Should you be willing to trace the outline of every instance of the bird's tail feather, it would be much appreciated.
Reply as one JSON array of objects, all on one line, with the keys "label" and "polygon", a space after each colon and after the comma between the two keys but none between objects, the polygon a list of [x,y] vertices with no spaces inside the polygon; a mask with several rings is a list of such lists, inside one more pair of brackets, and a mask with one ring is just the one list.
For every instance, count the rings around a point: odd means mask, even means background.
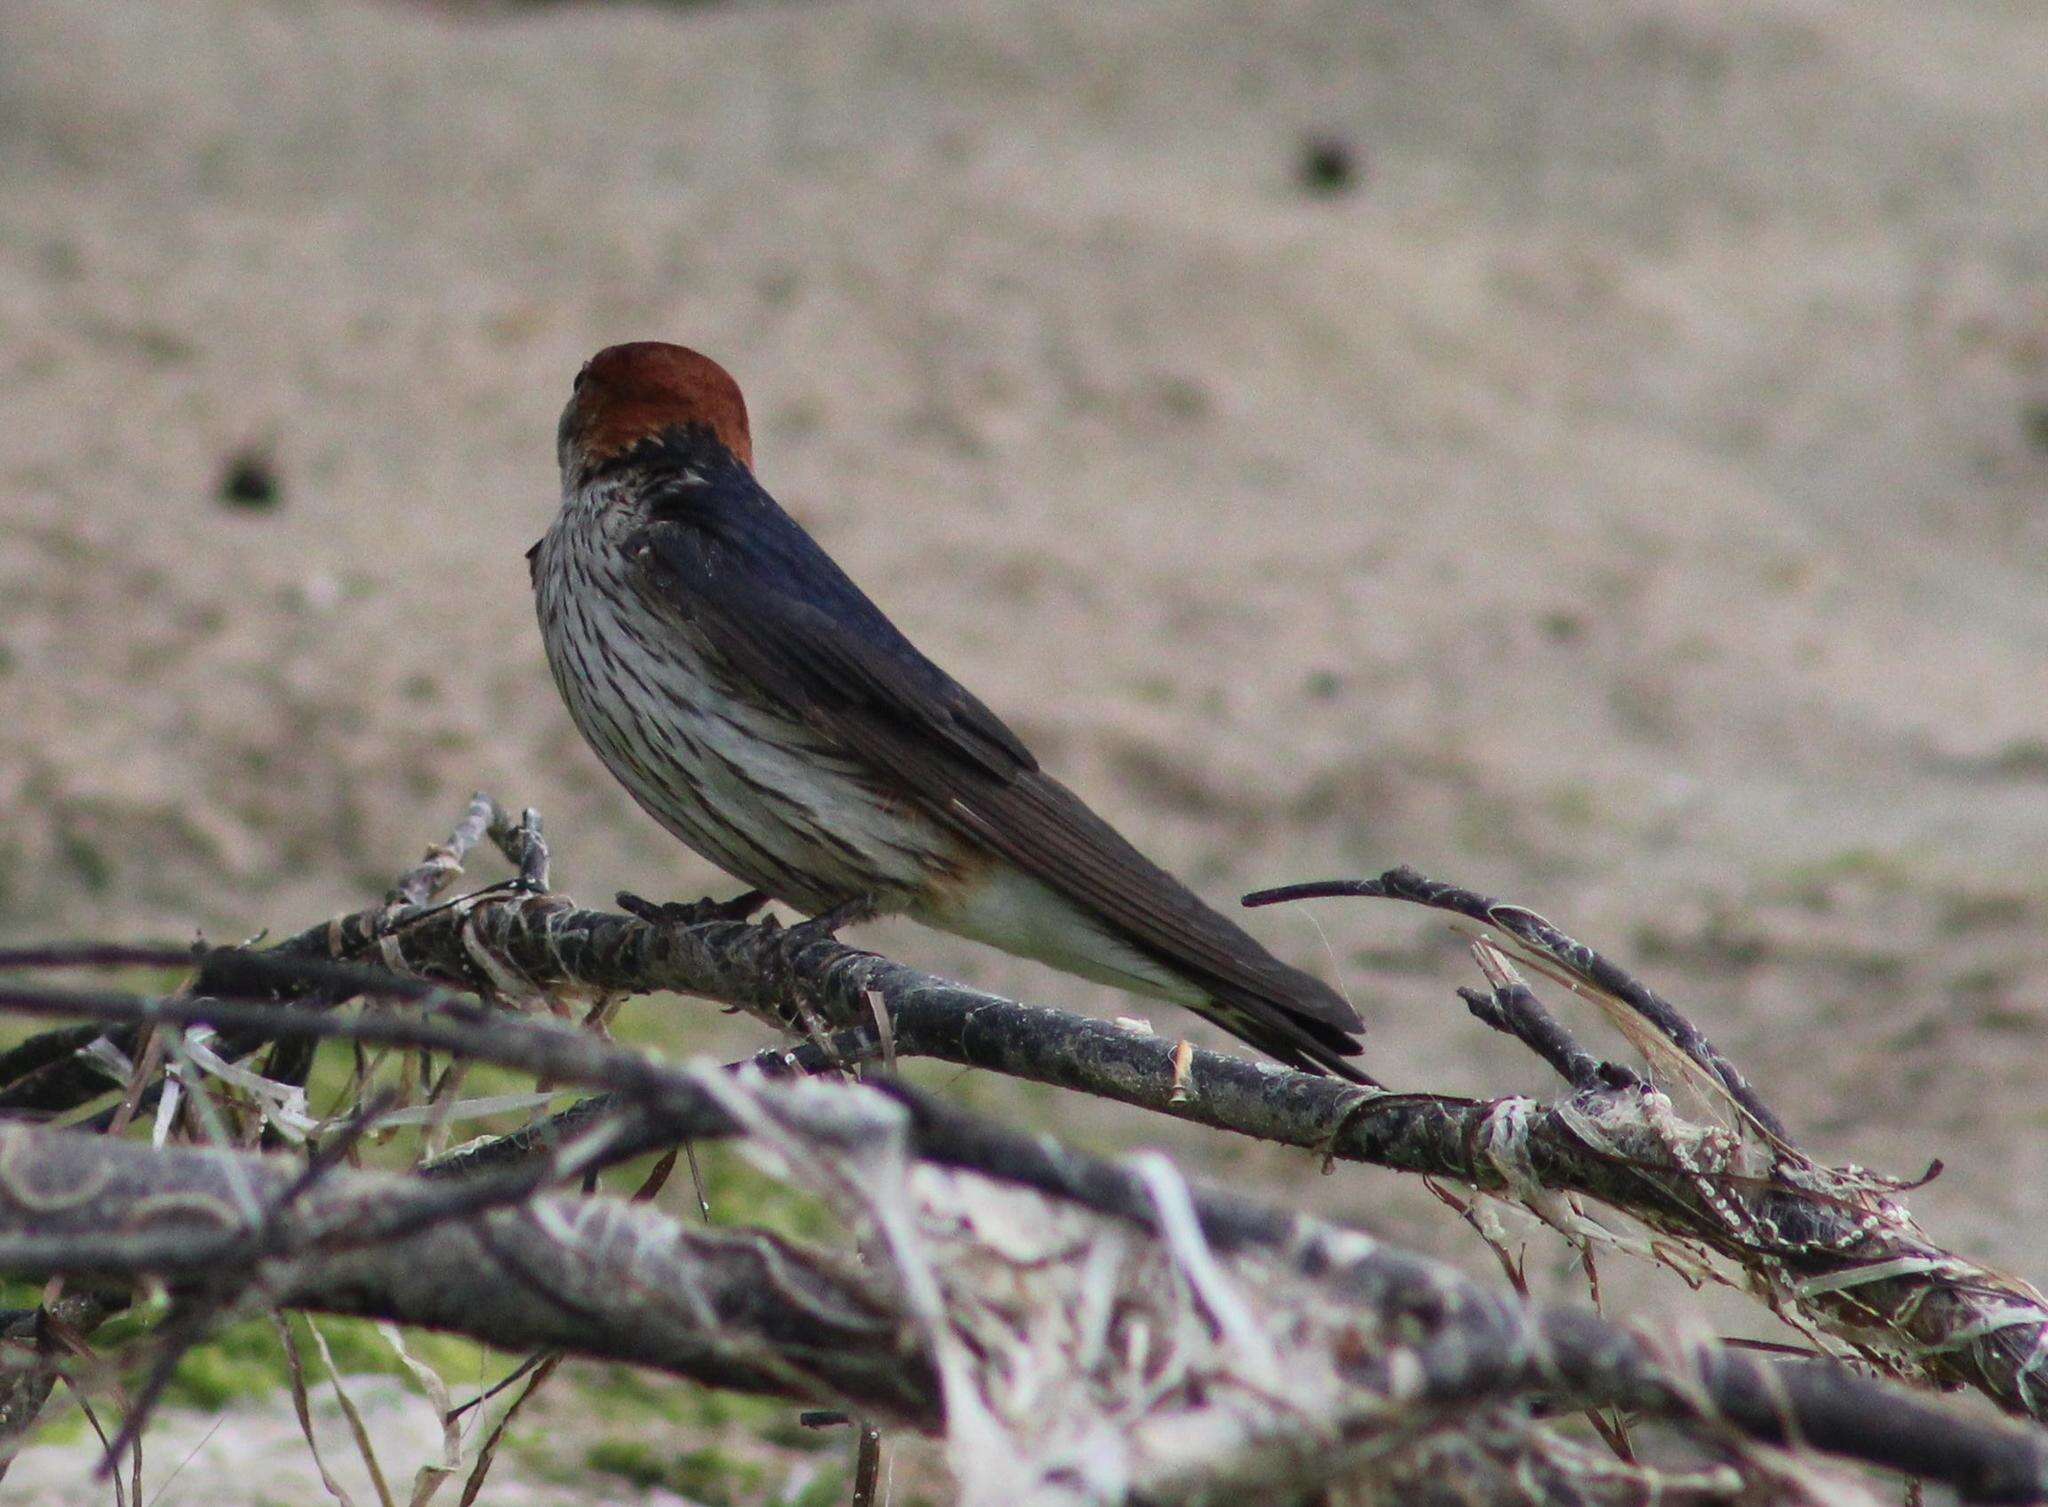
[{"label": "bird's tail feather", "polygon": [[1357,1038],[1312,1016],[1289,1010],[1264,995],[1248,1001],[1218,992],[1196,1010],[1242,1040],[1284,1064],[1301,1071],[1334,1077],[1365,1086],[1381,1086],[1354,1060],[1363,1050]]}]

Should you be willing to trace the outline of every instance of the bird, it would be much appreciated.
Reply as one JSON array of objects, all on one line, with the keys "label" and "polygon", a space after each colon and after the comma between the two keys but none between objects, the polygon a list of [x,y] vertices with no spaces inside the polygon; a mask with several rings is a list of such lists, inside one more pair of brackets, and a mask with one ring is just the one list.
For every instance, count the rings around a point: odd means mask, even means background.
[{"label": "bird", "polygon": [[680,345],[645,340],[604,348],[580,368],[556,431],[562,505],[549,530],[528,553],[541,633],[552,674],[578,730],[635,801],[671,834],[751,889],[726,914],[744,917],[772,897],[831,932],[850,922],[897,914],[1097,982],[1188,1008],[1289,1067],[1363,1083],[1359,1014],[1334,988],[1280,960],[1149,859],[1044,768],[1010,726],[916,647],[757,480],[746,403],[737,382],[713,359]]}]

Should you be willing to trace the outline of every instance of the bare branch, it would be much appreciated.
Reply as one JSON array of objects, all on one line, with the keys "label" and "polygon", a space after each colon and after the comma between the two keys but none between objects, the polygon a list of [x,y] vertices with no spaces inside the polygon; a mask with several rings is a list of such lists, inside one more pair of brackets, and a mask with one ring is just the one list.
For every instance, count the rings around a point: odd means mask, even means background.
[{"label": "bare branch", "polygon": [[[965,1349],[948,1341],[955,1315],[977,1313],[970,1251],[930,1244],[987,1217],[980,1195],[940,1187],[940,1217],[892,1223],[890,1188],[909,1189],[895,1143],[921,1161],[1015,1187],[1147,1232],[1159,1257],[1198,1274],[1203,1249],[1230,1267],[1185,1288],[1186,1300],[1212,1319],[1197,1412],[1220,1407],[1222,1377],[1257,1375],[1264,1323],[1238,1332],[1218,1282],[1337,1329],[1312,1346],[1298,1333],[1296,1357],[1349,1355],[1316,1394],[1291,1374],[1286,1414],[1303,1420],[1291,1431],[1268,1419],[1231,1449],[1286,1456],[1288,1480],[1312,1475],[1329,1428],[1384,1446],[1390,1415],[1439,1423],[1536,1398],[1549,1407],[1609,1406],[1769,1444],[1801,1444],[1951,1482],[1980,1500],[2033,1500],[2048,1482],[2048,1447],[2020,1431],[1982,1426],[1831,1367],[1779,1367],[1713,1346],[1659,1351],[1589,1315],[1496,1297],[1449,1269],[1327,1225],[1092,1159],[896,1089],[897,1110],[873,1089],[745,1084],[715,1072],[671,1070],[717,1102],[734,1124],[866,1216],[895,1273],[881,1291],[832,1258],[756,1234],[691,1230],[638,1204],[558,1198],[448,1217],[422,1228],[391,1213],[423,1196],[413,1179],[337,1172],[311,1185],[278,1161],[211,1149],[149,1147],[70,1133],[0,1126],[0,1267],[194,1279],[233,1259],[281,1302],[458,1329],[502,1346],[562,1348],[658,1366],[722,1385],[845,1404],[863,1416],[932,1429],[939,1409],[958,1432]],[[981,1336],[972,1384],[993,1397],[1014,1370]],[[295,1188],[297,1236],[277,1251],[278,1208]],[[1168,1191],[1185,1200],[1192,1224],[1177,1230]],[[1029,1330],[1037,1321],[1013,1311],[1001,1323]],[[1127,1293],[1158,1289],[1133,1271]]]},{"label": "bare branch", "polygon": [[[896,1054],[940,1058],[1120,1100],[1198,1123],[1463,1183],[1527,1207],[1578,1243],[1636,1239],[1592,1222],[1574,1199],[1595,1199],[1648,1225],[1659,1256],[1724,1262],[1791,1320],[1903,1375],[1976,1386],[2013,1411],[2042,1417],[2048,1306],[2029,1286],[1950,1256],[1917,1229],[1889,1181],[1807,1159],[1733,1064],[1666,1000],[1531,912],[1397,870],[1376,881],[1286,891],[1391,895],[1454,911],[1499,931],[1477,947],[1492,992],[1461,991],[1478,1019],[1528,1044],[1572,1086],[1565,1099],[1488,1101],[1360,1088],[986,995],[820,939],[655,906],[631,917],[578,909],[550,894],[538,816],[510,817],[483,797],[382,905],[259,950],[51,949],[0,955],[0,968],[196,961],[192,984],[168,998],[0,984],[0,1008],[90,1019],[0,1055],[0,1114],[66,1109],[145,1080],[129,1053],[151,1028],[184,1060],[186,1027],[212,1026],[213,1073],[262,1046],[337,1038],[494,1063],[604,1092],[528,1129],[357,1191],[332,1158],[277,1185],[224,1151],[162,1151],[66,1134],[61,1156],[0,1125],[0,1267],[169,1278],[190,1300],[208,1272],[244,1268],[278,1302],[458,1327],[500,1344],[613,1355],[927,1429],[942,1424],[957,1444],[996,1417],[1021,1449],[1001,1353],[1044,1314],[1129,1304],[1204,1377],[1165,1429],[1196,1428],[1204,1447],[1156,1452],[1134,1417],[1118,1444],[1135,1481],[1163,1502],[1235,1481],[1303,1490],[1373,1460],[1374,1478],[1509,1500],[1602,1500],[1601,1483],[1681,1499],[1807,1500],[1797,1466],[1768,1447],[1798,1443],[1943,1482],[1986,1500],[2035,1500],[2048,1484],[2041,1438],[1975,1424],[1829,1365],[1785,1364],[1717,1346],[1653,1345],[1592,1315],[1494,1294],[1441,1267],[1322,1223],[1185,1187],[1165,1164],[1114,1165],[1007,1131],[905,1090],[806,1088],[660,1064],[587,1033],[504,1010],[675,989],[738,1005],[779,1028],[825,1033],[754,1064],[785,1076]],[[648,1286],[613,1258],[671,1238],[668,1225],[585,1248],[580,1231],[616,1224],[611,1202],[540,1197],[541,1189],[648,1149],[722,1135],[770,1150],[864,1230],[874,1275],[774,1242],[680,1257]],[[1586,1052],[1513,971],[1509,955],[1603,1003],[1742,1111],[1728,1126],[1688,1124],[1654,1084]],[[1603,1476],[1528,1413],[1601,1407],[1664,1422],[1735,1469],[1686,1480],[1625,1461]],[[50,1216],[81,1183],[44,1181],[43,1167],[77,1155],[141,1156],[100,1179],[151,1201],[167,1173],[151,1157],[201,1157],[233,1199],[194,1196],[195,1221]],[[1046,1202],[1024,1225],[1082,1217],[1090,1260],[1120,1274],[1111,1296],[1081,1297],[1082,1267],[1054,1260],[975,1286],[995,1247],[974,1233],[990,1208],[983,1186]],[[735,1281],[745,1263],[810,1262],[797,1286],[759,1294],[754,1321],[788,1348],[719,1350],[694,1282]],[[870,1355],[843,1335],[844,1381],[812,1365],[809,1299],[820,1293],[865,1317]],[[1290,1371],[1283,1419],[1259,1358],[1284,1331],[1293,1357],[1349,1356],[1317,1395]],[[521,871],[514,884],[437,902],[486,834]],[[687,1309],[699,1327],[631,1351],[650,1306]],[[1041,1306],[998,1312],[988,1294],[1043,1281]],[[612,1309],[561,1275],[567,1266],[611,1285]],[[897,1360],[894,1404],[876,1402],[881,1351]],[[407,1006],[366,1014],[334,1009],[361,994]],[[1104,1387],[1098,1341],[1073,1382]]]},{"label": "bare branch", "polygon": [[[1221,1257],[1273,1263],[1367,1321],[1366,1334],[1402,1338],[1406,1361],[1377,1360],[1350,1374],[1384,1404],[1390,1386],[1407,1402],[1462,1409],[1538,1396],[1554,1407],[1621,1406],[1643,1416],[1713,1422],[1765,1443],[1806,1445],[1956,1483],[1981,1499],[2030,1500],[2048,1481],[2048,1449],[2030,1436],[1969,1426],[1952,1415],[1830,1367],[1778,1367],[1711,1345],[1667,1357],[1590,1315],[1496,1298],[1448,1269],[1312,1220],[1211,1193],[1188,1196],[1192,1231]],[[476,1295],[447,1298],[449,1259],[474,1262],[474,1252],[416,1248],[417,1242],[464,1237],[502,1277],[525,1269],[499,1246],[537,1228],[560,1237],[544,1207],[497,1208],[509,1193],[531,1191],[516,1170],[444,1183],[382,1178],[352,1191],[342,1178],[278,1180],[277,1163],[240,1164],[225,1152],[153,1151],[92,1137],[0,1127],[0,1268],[193,1277],[254,1259],[279,1270],[265,1281],[282,1301],[327,1306],[333,1268],[373,1268],[386,1283],[403,1284],[387,1263],[404,1249],[446,1307],[371,1308],[383,1316],[459,1328],[500,1343],[592,1348],[558,1331],[534,1335],[470,1322]],[[1014,1185],[1136,1226],[1168,1244],[1178,1240],[1154,1179],[993,1125],[893,1084],[885,1089],[908,1110],[903,1143],[918,1160]],[[586,1077],[627,1082],[641,1106],[685,1107],[690,1124],[760,1137],[765,1120],[827,1138],[844,1153],[875,1140],[873,1113],[851,1105],[817,1111],[822,1083],[785,1102],[766,1083],[744,1094],[723,1074],[662,1068],[620,1049],[524,1021],[471,1021],[470,1056],[530,1065],[533,1036],[562,1036],[592,1052]],[[463,1029],[454,1020],[303,1018],[324,1033],[358,1025],[389,1034]],[[134,1227],[121,1214],[123,1193],[182,1212]],[[585,1303],[551,1271],[537,1289],[586,1320]],[[174,1157],[173,1186],[136,1156]],[[588,1203],[557,1210],[559,1219],[597,1219]],[[277,1213],[284,1194],[297,1194],[297,1216],[288,1222]],[[211,1206],[198,1191],[199,1171],[213,1177]],[[597,1353],[617,1355],[620,1338],[601,1338]],[[267,1209],[249,1217],[250,1188]]]},{"label": "bare branch", "polygon": [[[304,935],[346,939],[411,976],[400,986],[377,972],[303,961],[304,938],[260,954],[218,949],[201,970],[212,987],[299,997],[318,1007],[361,987],[428,1000],[439,983],[544,994],[678,991],[734,1002],[779,1023],[792,1013],[769,981],[790,978],[825,1020],[852,1023],[823,1047],[798,1051],[853,1062],[878,1052],[871,998],[887,1009],[899,1054],[930,1056],[1115,1099],[1218,1128],[1470,1185],[1543,1205],[1547,1193],[1588,1196],[1739,1265],[1759,1287],[1899,1373],[1976,1387],[2013,1412],[2048,1418],[2048,1304],[2029,1285],[1943,1250],[1920,1231],[1896,1196],[1875,1178],[1819,1167],[1778,1141],[1766,1151],[1678,1119],[1662,1096],[1625,1073],[1552,1103],[1379,1092],[1198,1050],[1177,1077],[1172,1040],[1003,1000],[822,939],[788,950],[783,937],[740,922],[656,926],[629,916],[575,909],[557,898],[491,894],[417,915],[379,937],[377,912],[360,913]],[[161,1000],[143,1008],[118,995],[105,1021],[207,1020],[250,1041],[287,1028],[254,1006]],[[521,1066],[554,1081],[633,1089],[630,1067],[618,1082],[591,1077],[590,1044],[558,1031],[520,1043]],[[354,1022],[332,1033],[454,1050],[468,1038],[443,1020],[401,1025]],[[645,1128],[622,1133],[621,1154],[644,1149]],[[19,991],[0,990],[0,1007],[26,1001]]]},{"label": "bare branch", "polygon": [[1566,981],[1615,1000],[1640,1017],[1722,1087],[1762,1128],[1782,1140],[1790,1139],[1782,1121],[1763,1101],[1732,1061],[1714,1047],[1702,1032],[1671,1004],[1610,959],[1570,937],[1530,909],[1427,878],[1411,868],[1397,866],[1374,879],[1321,881],[1262,890],[1244,897],[1244,905],[1255,907],[1301,899],[1342,896],[1398,899],[1459,914],[1500,930],[1564,972]]},{"label": "bare branch", "polygon": [[[417,1179],[338,1171],[304,1191],[286,1219],[296,1231],[281,1256],[266,1221],[249,1220],[239,1190],[250,1189],[273,1212],[300,1175],[288,1160],[203,1148],[158,1148],[104,1137],[0,1125],[0,1270],[132,1278],[146,1273],[181,1282],[210,1277],[226,1262],[255,1272],[280,1304],[451,1329],[512,1349],[554,1348],[647,1365],[737,1390],[852,1401],[878,1417],[927,1429],[939,1422],[933,1379],[914,1353],[904,1353],[890,1308],[851,1262],[789,1244],[763,1232],[685,1227],[650,1207],[606,1199],[548,1198],[444,1218],[410,1230],[388,1216],[395,1205],[419,1209]],[[365,1238],[378,1224],[399,1234]]]}]

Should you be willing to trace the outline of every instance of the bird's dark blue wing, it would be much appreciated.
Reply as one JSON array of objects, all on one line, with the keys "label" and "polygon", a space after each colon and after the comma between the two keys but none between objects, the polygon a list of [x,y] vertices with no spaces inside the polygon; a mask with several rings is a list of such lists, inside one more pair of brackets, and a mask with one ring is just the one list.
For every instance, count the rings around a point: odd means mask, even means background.
[{"label": "bird's dark blue wing", "polygon": [[752,687],[773,696],[806,720],[838,733],[859,724],[863,743],[897,741],[999,782],[1038,769],[1036,760],[1014,733],[989,709],[919,651],[809,536],[742,469],[735,468],[723,474],[665,481],[650,496],[643,543],[651,577],[665,602],[689,618],[708,647]]},{"label": "bird's dark blue wing", "polygon": [[1359,1050],[1349,1033],[1363,1029],[1355,1010],[1329,987],[1280,961],[1145,857],[1065,787],[1040,771],[1032,755],[996,715],[923,655],[742,469],[733,474],[692,472],[650,496],[648,524],[635,546],[646,562],[648,589],[683,618],[735,684],[772,697],[866,767],[882,785],[971,843],[1037,879],[1108,930],[1215,997],[1228,1028],[1286,1061],[1357,1075],[1342,1059]]}]

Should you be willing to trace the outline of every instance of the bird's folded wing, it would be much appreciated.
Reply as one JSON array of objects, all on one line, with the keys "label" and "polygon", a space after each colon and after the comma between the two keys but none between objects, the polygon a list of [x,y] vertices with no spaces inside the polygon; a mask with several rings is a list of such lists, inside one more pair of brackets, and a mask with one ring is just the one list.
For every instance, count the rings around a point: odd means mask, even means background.
[{"label": "bird's folded wing", "polygon": [[822,587],[829,611],[756,571],[743,571],[717,534],[685,523],[658,523],[647,530],[648,585],[737,677],[770,694],[940,821],[1048,886],[1132,944],[1220,997],[1250,997],[1343,1034],[1363,1029],[1355,1010],[1330,988],[1279,961],[1145,857],[1060,783],[1043,774],[1014,733],[982,703],[915,649],[819,551],[833,578]]}]

